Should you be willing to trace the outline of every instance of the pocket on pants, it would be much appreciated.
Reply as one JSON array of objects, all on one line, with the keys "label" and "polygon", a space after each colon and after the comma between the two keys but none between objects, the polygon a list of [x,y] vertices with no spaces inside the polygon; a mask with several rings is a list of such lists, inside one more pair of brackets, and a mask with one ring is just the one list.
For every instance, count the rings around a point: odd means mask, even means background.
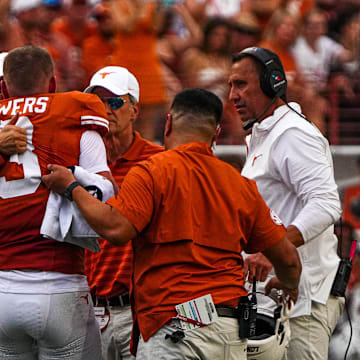
[{"label": "pocket on pants", "polygon": [[237,341],[232,341],[228,342],[225,346],[225,353],[224,360],[246,360],[247,356],[247,340],[235,340]]},{"label": "pocket on pants", "polygon": [[328,314],[328,325],[330,330],[330,334],[332,334],[338,322],[338,321],[344,310],[345,302],[345,298],[343,297],[335,297],[331,295],[330,295],[327,306]]}]

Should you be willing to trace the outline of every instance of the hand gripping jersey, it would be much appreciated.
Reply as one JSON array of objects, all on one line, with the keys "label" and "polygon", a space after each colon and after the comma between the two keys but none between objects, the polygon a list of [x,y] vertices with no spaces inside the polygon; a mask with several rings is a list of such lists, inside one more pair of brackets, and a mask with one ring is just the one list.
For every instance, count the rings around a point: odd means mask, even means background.
[{"label": "hand gripping jersey", "polygon": [[67,93],[45,94],[20,98],[12,98],[0,101],[0,129],[4,127],[15,113],[21,114],[16,125],[26,129],[27,133],[27,150],[22,154],[10,156],[9,160],[0,168],[0,269],[34,269],[46,271],[56,271],[66,273],[83,273],[83,249],[76,246],[40,237],[40,228],[47,202],[49,191],[41,181],[41,176],[48,173],[47,165],[53,163],[65,166],[78,165],[80,153],[80,142],[83,131],[94,130],[103,135],[108,131],[108,123],[105,107],[96,95],[80,93],[75,91]]}]

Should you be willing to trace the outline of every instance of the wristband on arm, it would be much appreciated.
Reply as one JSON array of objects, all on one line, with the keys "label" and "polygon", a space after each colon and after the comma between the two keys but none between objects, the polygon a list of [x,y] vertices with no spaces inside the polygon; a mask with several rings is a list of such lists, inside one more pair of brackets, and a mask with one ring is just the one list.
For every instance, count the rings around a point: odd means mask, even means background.
[{"label": "wristband on arm", "polygon": [[76,188],[77,186],[81,186],[81,185],[78,181],[74,181],[64,190],[63,194],[68,200],[73,201],[72,193],[75,187]]}]

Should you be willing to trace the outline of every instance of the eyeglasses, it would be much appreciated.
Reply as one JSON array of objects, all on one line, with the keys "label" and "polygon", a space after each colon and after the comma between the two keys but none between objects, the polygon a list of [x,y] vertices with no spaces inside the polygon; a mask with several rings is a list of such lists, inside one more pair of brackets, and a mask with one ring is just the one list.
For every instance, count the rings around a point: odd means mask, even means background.
[{"label": "eyeglasses", "polygon": [[106,97],[104,98],[100,97],[100,98],[103,103],[107,103],[110,107],[111,109],[115,110],[119,109],[123,106],[126,101],[120,97]]}]

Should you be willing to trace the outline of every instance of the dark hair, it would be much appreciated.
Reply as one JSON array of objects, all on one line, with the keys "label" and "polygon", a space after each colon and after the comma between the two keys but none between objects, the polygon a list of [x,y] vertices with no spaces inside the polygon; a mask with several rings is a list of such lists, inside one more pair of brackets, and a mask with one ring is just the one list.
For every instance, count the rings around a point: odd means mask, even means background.
[{"label": "dark hair", "polygon": [[213,31],[218,27],[226,27],[228,30],[228,34],[226,42],[223,47],[222,52],[224,55],[227,55],[229,50],[231,37],[231,33],[230,32],[232,28],[232,25],[230,21],[225,18],[216,16],[216,17],[209,18],[205,25],[204,24],[203,33],[204,34],[202,47],[203,51],[208,52],[209,50],[209,39],[212,34]]},{"label": "dark hair", "polygon": [[258,75],[260,76],[262,74],[265,69],[265,64],[257,58],[254,57],[248,54],[247,55],[243,55],[241,51],[232,55],[232,62],[233,64],[241,60],[246,57],[248,57],[252,59],[255,65],[256,70]]},{"label": "dark hair", "polygon": [[213,93],[201,88],[193,88],[189,89],[185,89],[176,95],[170,108],[176,112],[190,113],[195,116],[204,117],[210,117],[214,120],[216,125],[220,123],[222,115],[223,107],[222,103],[218,96]]},{"label": "dark hair", "polygon": [[48,52],[43,48],[30,45],[28,46],[18,47],[8,53],[4,61],[3,69],[4,75],[4,79],[8,88],[12,90],[14,96],[23,96],[32,95],[35,89],[38,89],[42,82],[44,83],[52,77],[54,73],[54,67],[52,59]]}]

